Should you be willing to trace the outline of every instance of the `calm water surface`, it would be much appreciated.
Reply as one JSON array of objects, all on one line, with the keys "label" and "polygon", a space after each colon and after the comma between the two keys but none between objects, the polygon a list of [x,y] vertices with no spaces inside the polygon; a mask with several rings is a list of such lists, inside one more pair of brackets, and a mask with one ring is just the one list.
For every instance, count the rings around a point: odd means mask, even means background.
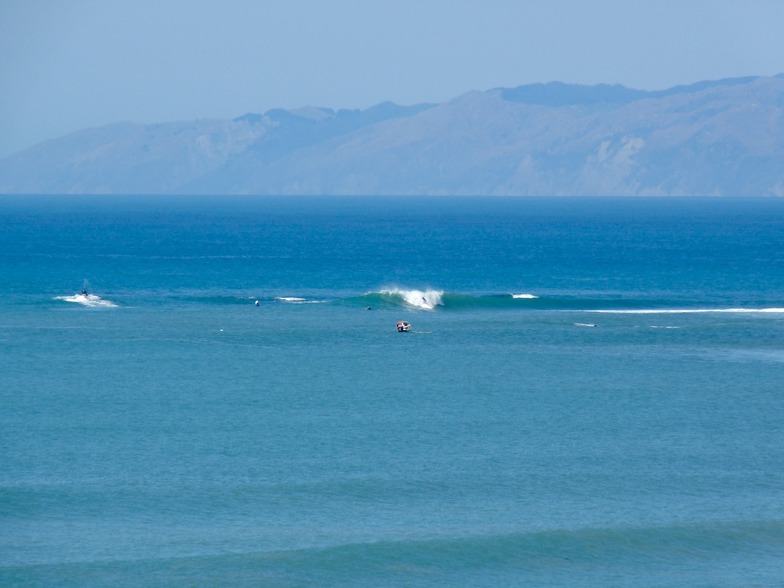
[{"label": "calm water surface", "polygon": [[[784,571],[784,287],[784,200],[691,199],[297,198],[1,197],[0,210],[0,585],[15,586],[780,586]],[[396,333],[398,319],[412,322],[412,333]]]}]

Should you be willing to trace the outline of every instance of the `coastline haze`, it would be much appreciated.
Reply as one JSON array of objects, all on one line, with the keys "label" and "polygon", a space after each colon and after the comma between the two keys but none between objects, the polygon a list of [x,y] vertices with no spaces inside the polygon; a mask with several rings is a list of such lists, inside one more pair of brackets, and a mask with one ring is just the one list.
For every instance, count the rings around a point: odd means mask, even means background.
[{"label": "coastline haze", "polygon": [[232,118],[143,125],[124,123],[87,129],[50,141],[0,161],[0,194],[123,194],[350,195],[649,196],[784,196],[784,115],[784,75],[772,77],[745,77],[703,82],[651,93],[615,85],[537,84],[465,94],[443,103],[402,106],[387,102],[365,110],[277,109]]},{"label": "coastline haze", "polygon": [[148,123],[232,117],[277,108],[294,109],[308,105],[362,110],[387,100],[404,105],[441,102],[471,91],[559,80],[579,84],[617,83],[635,89],[658,90],[708,79],[780,73],[783,44],[777,25],[784,20],[784,4],[767,1],[754,3],[754,10],[733,2],[652,3],[645,5],[606,1],[583,6],[564,1],[533,6],[504,1],[485,6],[458,6],[445,2],[412,3],[350,2],[315,4],[283,2],[144,2],[107,4],[81,1],[66,5],[48,1],[23,2],[12,0],[0,7],[0,48],[7,57],[0,64],[0,157],[6,157],[38,143],[78,130],[124,121]]}]

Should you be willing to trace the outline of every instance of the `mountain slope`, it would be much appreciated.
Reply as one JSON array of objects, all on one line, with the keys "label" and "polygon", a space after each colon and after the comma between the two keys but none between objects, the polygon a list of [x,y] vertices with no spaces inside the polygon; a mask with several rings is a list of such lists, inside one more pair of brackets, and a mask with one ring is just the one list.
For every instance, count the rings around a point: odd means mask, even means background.
[{"label": "mountain slope", "polygon": [[443,104],[403,107],[387,103],[360,112],[317,108],[250,114],[228,121],[215,120],[151,125],[120,124],[77,132],[0,161],[0,193],[138,193],[337,194],[662,195],[784,195],[784,76],[768,78],[742,78],[702,83],[651,93],[608,85],[586,87],[555,83],[470,93]]}]

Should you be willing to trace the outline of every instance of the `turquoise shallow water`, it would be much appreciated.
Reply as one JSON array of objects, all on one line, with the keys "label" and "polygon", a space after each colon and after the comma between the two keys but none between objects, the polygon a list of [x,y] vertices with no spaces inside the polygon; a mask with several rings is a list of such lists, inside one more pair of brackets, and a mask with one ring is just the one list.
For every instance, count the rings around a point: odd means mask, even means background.
[{"label": "turquoise shallow water", "polygon": [[[0,584],[14,586],[402,586],[628,586],[777,586],[784,575],[784,474],[782,372],[784,365],[784,202],[778,200],[450,199],[172,199],[7,197],[0,200],[0,459]],[[397,320],[411,320],[412,333],[396,333]]]}]

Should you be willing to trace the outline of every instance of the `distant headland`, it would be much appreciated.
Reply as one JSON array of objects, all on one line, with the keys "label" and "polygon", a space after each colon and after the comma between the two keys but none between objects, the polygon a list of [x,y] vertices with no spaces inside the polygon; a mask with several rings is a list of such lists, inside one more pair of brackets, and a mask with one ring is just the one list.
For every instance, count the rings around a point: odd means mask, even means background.
[{"label": "distant headland", "polygon": [[301,195],[455,195],[784,196],[784,75],[707,81],[650,92],[613,85],[580,86],[556,82],[470,92],[444,103],[407,106],[383,103],[364,110],[337,110],[313,107],[246,114],[230,120],[201,120],[152,124],[120,123],[71,133],[0,160],[0,194],[222,194]]}]

